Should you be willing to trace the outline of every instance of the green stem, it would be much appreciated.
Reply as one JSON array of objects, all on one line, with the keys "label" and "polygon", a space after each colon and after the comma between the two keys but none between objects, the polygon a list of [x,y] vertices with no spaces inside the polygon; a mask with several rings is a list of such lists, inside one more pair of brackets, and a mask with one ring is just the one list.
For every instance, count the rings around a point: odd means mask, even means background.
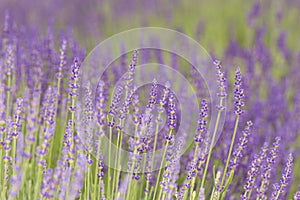
[{"label": "green stem", "polygon": [[[157,122],[156,125],[155,134],[154,143],[153,150],[152,159],[151,168],[151,172],[153,169],[154,161],[155,157],[155,153],[157,145],[157,141],[159,128],[159,122]],[[157,118],[159,119],[161,117],[161,113],[159,111]]]},{"label": "green stem", "polygon": [[[118,175],[119,177],[119,170],[117,169],[119,166],[119,162],[121,151],[118,151],[116,160],[114,164],[113,180],[111,195],[112,200],[114,196],[115,184],[116,184],[117,184],[116,188],[117,186],[118,188],[118,182],[116,183],[117,180]],[[117,149],[123,148],[122,147],[122,131],[120,130],[118,130],[117,143]],[[119,126],[123,127],[124,120],[122,120],[124,119],[120,120],[120,122]],[[116,193],[117,191],[119,189],[116,189]]]},{"label": "green stem", "polygon": [[[230,160],[233,149],[234,144],[237,131],[238,127],[239,119],[240,118],[239,115],[237,115],[235,123],[234,131],[233,134],[230,147],[228,154],[226,163],[225,167],[223,171],[222,180],[221,178],[221,183],[220,187],[222,188],[224,183],[227,171],[227,169],[229,165]],[[226,191],[224,191],[221,193],[225,192],[226,194]]]},{"label": "green stem", "polygon": [[7,87],[8,89],[6,93],[6,120],[7,120],[10,114],[10,100],[11,90],[10,92],[11,88],[11,75],[8,75],[7,78]]},{"label": "green stem", "polygon": [[[195,182],[198,172],[198,171],[197,169],[195,175],[190,182],[187,183],[190,183],[191,181],[191,187],[187,190],[185,191],[184,198],[182,199],[186,199],[185,196],[187,196],[188,193],[192,194],[192,192],[194,189]],[[199,143],[196,143],[196,145],[193,157],[193,161],[197,160],[197,154],[199,147]]]},{"label": "green stem", "polygon": [[15,164],[16,162],[15,155],[16,157],[16,149],[17,143],[16,145],[17,141],[17,138],[15,137],[13,137],[12,152],[12,163]]},{"label": "green stem", "polygon": [[[0,169],[3,169],[3,166],[2,166],[4,162],[3,162],[2,158],[3,156],[3,148],[1,144],[0,145]],[[0,170],[0,185],[4,185],[2,183],[2,174],[3,170]]]},{"label": "green stem", "polygon": [[[132,176],[134,168],[135,163],[135,159],[134,158],[133,163],[131,167],[131,169],[129,174],[128,187],[126,198],[126,200],[129,199],[130,195],[131,189]],[[136,151],[133,153],[136,154]]]},{"label": "green stem", "polygon": [[[147,156],[148,155],[144,154],[144,161],[143,165],[142,174],[141,180],[144,180],[145,178],[145,172],[147,160]],[[140,191],[139,198],[142,199],[142,196],[144,192],[143,189],[144,185],[144,181],[142,181],[140,187]]]},{"label": "green stem", "polygon": [[[153,199],[155,199],[157,192],[158,187],[160,178],[162,171],[164,160],[166,156],[167,151],[169,143],[169,140],[167,140],[163,155],[162,160],[160,164],[160,166],[157,178],[155,187],[153,197]],[[169,133],[170,136],[172,133],[172,128]]]},{"label": "green stem", "polygon": [[99,167],[98,168],[99,163],[100,151],[101,147],[100,149],[101,144],[102,136],[100,136],[98,143],[96,162],[94,180],[94,198],[92,199],[96,199],[97,193],[98,193],[99,183],[98,179]]},{"label": "green stem", "polygon": [[[130,177],[129,175],[128,185],[128,189],[127,192],[126,199],[129,199],[130,195],[131,189],[132,176],[133,172],[136,159],[134,157],[133,162],[129,173]],[[137,135],[138,129],[138,125],[136,125],[135,128],[135,138]],[[137,150],[135,147],[134,154],[135,155],[137,154]]]},{"label": "green stem", "polygon": [[150,191],[148,190],[150,183],[149,185],[149,181],[146,181],[146,189],[145,196],[145,200],[148,200],[148,198],[150,195]]},{"label": "green stem", "polygon": [[35,186],[34,195],[34,200],[37,200],[38,198],[38,194],[40,190],[40,187],[42,179],[42,171],[40,167],[38,168],[37,181]]},{"label": "green stem", "polygon": [[90,170],[91,166],[88,167],[87,176],[87,182],[86,195],[86,199],[91,199],[89,198],[90,190],[90,172],[91,168]]},{"label": "green stem", "polygon": [[[204,186],[204,184],[206,180],[207,172],[210,160],[212,153],[212,152],[214,145],[215,139],[219,124],[221,114],[222,110],[219,110],[218,113],[215,126],[212,138],[212,142],[211,140],[208,156],[206,162],[206,163],[203,175],[201,182],[200,188],[198,186],[197,191],[197,195],[198,194],[198,190],[199,192],[201,187],[202,189]],[[222,105],[223,99],[224,98],[220,98],[220,104],[218,105]]]},{"label": "green stem", "polygon": [[4,167],[4,175],[3,179],[4,177],[3,183],[4,181],[3,186],[2,193],[1,197],[2,195],[2,199],[6,199],[6,195],[8,184],[7,180],[8,178],[9,177],[5,177],[9,175],[6,173],[10,173],[7,171],[9,170],[8,167],[9,167],[7,162],[6,164],[5,162]]},{"label": "green stem", "polygon": [[[119,170],[117,170],[116,181],[116,185],[115,194],[117,194],[119,187],[119,180],[121,171]],[[119,156],[118,154],[117,165],[118,169],[120,166],[121,151],[118,151]],[[122,144],[123,136],[121,135],[120,141],[119,148],[122,148]]]},{"label": "green stem", "polygon": [[164,200],[166,196],[166,194],[167,193],[163,192],[162,200]]},{"label": "green stem", "polygon": [[[56,111],[55,109],[54,119],[58,118],[57,117],[57,116],[58,100],[60,96],[61,79],[62,78],[58,78],[57,85],[57,98],[55,104]],[[49,152],[48,163],[50,164],[52,163],[53,149],[54,144],[53,146],[53,144],[55,136],[54,136],[50,143],[51,143],[50,147],[49,148]],[[61,141],[62,140],[58,141],[59,147],[58,149],[61,149],[61,145],[59,144],[62,144]],[[61,139],[61,137],[58,138]],[[59,134],[62,135],[64,134]]]},{"label": "green stem", "polygon": [[107,194],[108,198],[110,198],[111,190],[110,192],[111,188],[110,190],[111,178],[111,153],[112,137],[112,127],[110,127],[109,130],[109,145],[108,160],[108,165],[107,180]]}]

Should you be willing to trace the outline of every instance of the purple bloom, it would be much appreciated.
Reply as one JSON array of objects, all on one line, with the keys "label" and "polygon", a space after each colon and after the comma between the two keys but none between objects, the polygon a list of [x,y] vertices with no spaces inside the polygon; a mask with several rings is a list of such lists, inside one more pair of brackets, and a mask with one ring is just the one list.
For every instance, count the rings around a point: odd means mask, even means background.
[{"label": "purple bloom", "polygon": [[208,116],[208,104],[206,100],[204,98],[201,103],[201,110],[199,116],[197,127],[197,129],[194,140],[197,143],[201,143],[203,140],[203,138],[207,131],[207,123],[206,119]]},{"label": "purple bloom", "polygon": [[287,32],[283,31],[282,31],[279,36],[278,40],[277,41],[277,46],[279,50],[282,54],[286,60],[286,62],[287,60],[288,62],[291,57],[291,53],[289,48],[287,44],[286,37],[287,39]]},{"label": "purple bloom", "polygon": [[12,137],[15,138],[17,138],[19,134],[20,130],[22,127],[22,122],[23,118],[22,120],[23,110],[23,100],[22,98],[18,98],[16,102],[16,109],[14,113],[14,129],[12,133]]},{"label": "purple bloom", "polygon": [[154,108],[152,107],[156,104],[157,98],[157,81],[154,79],[152,82],[151,91],[149,97],[149,101],[147,107],[150,108]]},{"label": "purple bloom", "polygon": [[247,146],[249,137],[251,133],[251,131],[253,124],[250,120],[249,122],[248,120],[247,125],[242,133],[243,133],[242,137],[239,140],[239,142],[234,152],[233,153],[233,158],[231,160],[230,167],[233,171],[234,170],[238,167],[238,159],[241,159],[243,156],[243,150],[245,150],[246,146]]},{"label": "purple bloom", "polygon": [[60,63],[59,61],[58,71],[56,75],[58,79],[62,79],[63,77],[63,70],[65,67],[67,63],[66,58],[67,40],[63,39],[65,40],[62,40],[60,51],[60,57],[59,55]]},{"label": "purple bloom", "polygon": [[244,112],[242,108],[244,107],[244,97],[245,97],[243,88],[242,87],[242,76],[240,70],[240,68],[239,67],[236,71],[235,75],[234,92],[234,98],[235,114],[239,116],[240,115]]},{"label": "purple bloom", "polygon": [[168,100],[169,101],[168,104],[168,125],[171,130],[175,129],[176,127],[177,121],[176,110],[175,99],[176,101],[174,94],[171,93]]},{"label": "purple bloom", "polygon": [[266,152],[267,154],[268,149],[266,144],[265,143],[261,150],[259,155],[255,154],[248,171],[247,174],[246,182],[244,186],[244,192],[241,196],[241,199],[246,200],[248,200],[251,194],[255,187],[255,182],[257,177],[259,173],[260,168],[262,167],[262,163],[266,157]]},{"label": "purple bloom", "polygon": [[[226,89],[226,80],[225,73],[221,71],[222,65],[221,67],[221,62],[217,60],[216,61],[215,59],[214,64],[216,67],[217,73],[216,73],[219,90],[218,95],[221,98],[225,98],[227,96]],[[223,107],[219,107],[218,109],[224,109]]]},{"label": "purple bloom", "polygon": [[70,184],[69,190],[68,194],[67,199],[74,199],[79,196],[82,189],[84,179],[87,168],[86,156],[85,155],[80,153],[81,154],[78,154],[76,165],[74,173],[74,176]]},{"label": "purple bloom", "polygon": [[300,200],[300,190],[299,190],[295,193],[294,198],[294,200]]},{"label": "purple bloom", "polygon": [[125,89],[127,89],[127,90],[132,87],[132,82],[134,77],[136,65],[137,65],[138,51],[136,50],[134,50],[132,54],[132,57],[130,62],[128,71],[125,78]]},{"label": "purple bloom", "polygon": [[[104,126],[105,122],[106,113],[105,110],[106,107],[104,93],[104,89],[105,83],[102,81],[101,80],[98,84],[97,90],[96,95],[97,93],[96,99],[97,115],[96,113],[97,118],[97,122],[100,127]],[[99,136],[101,135],[103,134],[99,134]]]},{"label": "purple bloom", "polygon": [[[79,68],[80,70],[79,58],[77,57],[74,58],[74,63],[71,68],[72,74],[71,78],[70,76],[69,86],[70,88],[69,93],[71,97],[79,96],[78,95],[78,91],[79,85],[78,80],[79,82]],[[76,109],[74,108],[70,108],[72,111]]]},{"label": "purple bloom", "polygon": [[53,170],[50,168],[48,168],[45,173],[43,179],[41,187],[40,193],[43,198],[47,198],[49,199],[54,198],[54,190],[52,189],[55,189],[53,183]]},{"label": "purple bloom", "polygon": [[253,25],[255,18],[256,18],[260,15],[261,7],[260,3],[258,2],[256,2],[252,7],[251,11],[249,13],[247,18],[248,22],[249,25],[252,26],[253,26]]},{"label": "purple bloom", "polygon": [[274,191],[273,189],[272,198],[270,199],[274,200],[279,199],[280,195],[286,192],[285,189],[287,186],[289,182],[289,178],[290,180],[292,176],[293,164],[293,157],[291,153],[288,156],[287,162],[281,177],[280,182],[273,185]]},{"label": "purple bloom", "polygon": [[276,137],[271,150],[270,148],[269,156],[267,157],[267,161],[264,167],[262,175],[262,180],[258,190],[258,197],[264,199],[266,199],[267,198],[266,193],[270,184],[271,172],[275,163],[277,157],[278,157],[280,141],[281,140],[280,137]]}]

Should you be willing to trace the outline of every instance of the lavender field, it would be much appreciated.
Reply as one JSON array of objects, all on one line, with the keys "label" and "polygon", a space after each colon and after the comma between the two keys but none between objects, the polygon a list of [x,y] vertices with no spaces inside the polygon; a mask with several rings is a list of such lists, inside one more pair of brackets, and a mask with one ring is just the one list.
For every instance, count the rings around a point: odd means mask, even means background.
[{"label": "lavender field", "polygon": [[140,1],[136,0],[122,1],[110,0],[70,1],[48,0],[37,2],[33,1],[1,0],[0,6],[0,200],[44,200],[48,199],[113,200],[161,199],[198,200],[300,200],[300,30],[299,26],[300,12],[300,0],[268,1],[209,0],[172,1],[168,0]]}]

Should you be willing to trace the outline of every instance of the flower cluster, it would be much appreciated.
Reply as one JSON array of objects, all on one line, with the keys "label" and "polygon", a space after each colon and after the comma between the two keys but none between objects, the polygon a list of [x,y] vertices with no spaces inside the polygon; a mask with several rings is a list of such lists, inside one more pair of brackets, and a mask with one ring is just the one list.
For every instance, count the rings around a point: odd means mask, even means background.
[{"label": "flower cluster", "polygon": [[[199,61],[195,51],[195,59],[200,66],[206,64],[216,70],[215,76],[210,77],[200,76],[195,66],[191,66],[182,58],[161,49],[145,49],[133,50],[123,44],[119,45],[122,56],[114,60],[95,86],[92,79],[82,84],[81,75],[87,73],[89,69],[84,67],[85,61],[93,61],[94,57],[89,57],[85,60],[86,52],[79,46],[84,42],[75,40],[71,30],[62,30],[59,34],[55,31],[58,26],[49,26],[42,35],[38,28],[28,27],[26,23],[20,29],[17,24],[20,19],[14,20],[6,11],[0,41],[0,199],[71,199],[131,200],[212,199],[249,199],[275,200],[292,198],[300,200],[298,175],[300,125],[298,118],[300,112],[299,83],[299,53],[296,47],[290,48],[291,35],[288,30],[282,29],[286,22],[284,9],[276,11],[275,19],[278,30],[275,35],[267,29],[270,27],[259,21],[269,5],[262,2],[254,4],[243,25],[251,27],[247,32],[247,36],[231,34],[221,46],[227,49],[217,49],[217,56],[222,57],[222,61],[206,59]],[[151,73],[136,69],[139,63],[156,62],[174,67],[189,82],[192,90],[186,89],[186,85],[178,83],[174,73],[155,71]],[[183,109],[192,107],[183,100],[193,97],[200,110],[194,110],[199,116],[191,116]],[[111,49],[101,52],[104,58],[111,59],[112,51],[117,51],[118,44]],[[141,38],[141,44],[150,39],[147,43],[164,46],[155,38]],[[199,40],[205,40],[204,22],[198,24],[197,32],[203,34]],[[206,87],[206,78],[216,82],[216,88]],[[90,23],[84,23],[88,32],[97,29]],[[149,87],[140,87],[139,83],[153,80]],[[97,21],[94,14],[100,12],[91,12],[89,22]],[[184,128],[180,120],[191,119],[189,124]],[[126,7],[135,8],[131,1],[126,1]],[[236,69],[231,66],[237,62],[242,67]],[[129,59],[126,54],[128,49],[132,51]],[[85,2],[87,7],[99,6]],[[118,4],[114,8],[119,14],[120,9]],[[293,1],[289,1],[285,6],[289,8]],[[226,110],[230,111],[223,120]],[[101,24],[104,32],[106,24]],[[228,88],[233,90],[230,95]]]}]

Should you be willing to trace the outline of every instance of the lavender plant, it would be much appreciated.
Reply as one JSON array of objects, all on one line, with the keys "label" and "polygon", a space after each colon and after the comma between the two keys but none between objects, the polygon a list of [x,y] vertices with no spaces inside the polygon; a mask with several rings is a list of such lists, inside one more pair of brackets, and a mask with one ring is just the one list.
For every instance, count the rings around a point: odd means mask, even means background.
[{"label": "lavender plant", "polygon": [[[203,91],[207,90],[203,81],[188,64],[175,55],[170,56],[160,50],[142,49],[132,51],[130,60],[124,55],[115,61],[112,66],[118,65],[120,70],[108,68],[103,77],[99,77],[97,88],[92,88],[91,83],[81,83],[80,76],[83,72],[81,66],[86,55],[85,50],[79,47],[75,39],[64,32],[57,38],[54,30],[50,27],[45,37],[36,31],[28,33],[23,29],[17,29],[7,12],[1,36],[0,76],[0,199],[127,199],[164,199],[178,199],[182,200],[209,199],[219,200],[228,199],[300,199],[298,170],[299,164],[299,112],[300,95],[297,76],[297,53],[290,50],[286,40],[286,32],[280,31],[275,45],[279,48],[282,60],[290,66],[282,77],[276,77],[272,72],[274,59],[271,50],[263,43],[264,27],[255,26],[262,9],[257,2],[248,15],[248,25],[255,29],[252,48],[246,49],[233,40],[228,45],[224,60],[225,65],[231,59],[240,59],[243,66],[236,69],[222,66],[219,60],[212,61],[216,75],[214,79],[217,84],[217,101],[210,101]],[[172,65],[189,79],[196,92],[200,108],[196,123],[191,132],[185,132],[177,138],[183,109],[174,88],[181,87],[169,80],[162,84],[155,79],[144,88],[137,88],[134,80],[146,78],[147,74],[138,74],[137,69],[138,64],[150,60]],[[221,125],[221,114],[229,110],[219,141],[216,134]],[[79,91],[84,88],[84,106],[78,103]],[[215,121],[209,120],[212,108],[217,108],[217,117]],[[128,162],[124,163],[125,158],[115,148],[129,152]],[[188,149],[183,148],[192,134],[192,144]],[[117,80],[121,82],[116,88],[111,87]],[[120,170],[122,165],[126,165],[127,171]],[[133,129],[127,129],[131,122]],[[111,52],[106,52],[108,58]],[[124,70],[126,75],[121,77]]]}]

